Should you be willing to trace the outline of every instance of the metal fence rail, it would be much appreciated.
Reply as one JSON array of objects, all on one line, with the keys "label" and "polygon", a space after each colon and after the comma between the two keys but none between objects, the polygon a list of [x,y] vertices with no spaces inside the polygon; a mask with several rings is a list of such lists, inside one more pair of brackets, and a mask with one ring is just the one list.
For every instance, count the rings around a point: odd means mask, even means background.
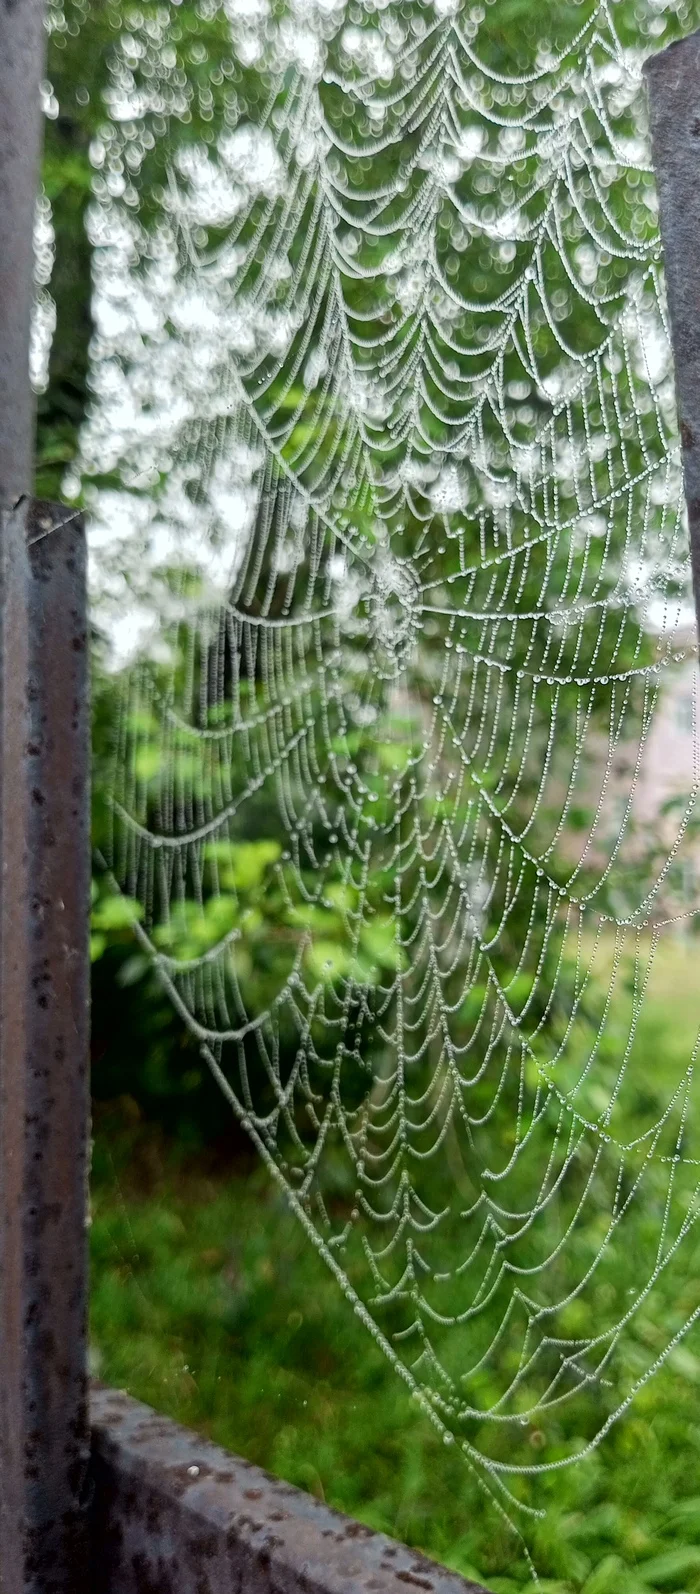
[{"label": "metal fence rail", "polygon": [[321,1502],[170,1422],[124,1395],[106,1389],[93,1392],[93,1594],[207,1594],[392,1594],[487,1594],[479,1585],[468,1582],[414,1551],[331,1510]]}]

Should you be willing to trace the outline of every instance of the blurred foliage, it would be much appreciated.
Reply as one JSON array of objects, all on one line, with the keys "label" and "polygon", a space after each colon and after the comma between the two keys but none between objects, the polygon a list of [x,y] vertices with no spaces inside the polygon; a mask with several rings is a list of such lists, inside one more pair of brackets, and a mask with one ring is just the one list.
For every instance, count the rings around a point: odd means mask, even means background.
[{"label": "blurred foliage", "polygon": [[[377,1346],[368,1338],[268,1176],[243,1154],[233,1179],[228,1154],[192,1155],[147,1125],[133,1101],[121,1100],[97,1112],[92,1225],[93,1280],[92,1329],[97,1374],[359,1519],[405,1541],[502,1594],[534,1589],[519,1543],[488,1505],[454,1446],[446,1449],[430,1426],[421,1421]],[[548,1476],[543,1501],[548,1511],[529,1539],[540,1577],[539,1594],[689,1594],[700,1588],[700,1504],[696,1483],[700,1436],[700,1337],[695,1329],[636,1399],[630,1416],[616,1425],[589,1459]],[[678,942],[667,950],[657,993],[644,1013],[639,1040],[640,1079],[661,1110],[673,1074],[695,1039],[694,944]],[[682,1297],[669,1283],[636,1321],[619,1375],[638,1375],[675,1326],[700,1303],[698,1237],[688,1243]],[[616,1256],[620,1295],[637,1284],[637,1257],[661,1189],[637,1210],[637,1235]],[[600,1289],[573,1302],[581,1334],[594,1330],[607,1305]],[[531,1422],[527,1434],[533,1458],[541,1454],[543,1432]],[[564,1407],[557,1420],[565,1437],[568,1418]],[[586,1236],[577,1231],[572,1243],[585,1248]]]},{"label": "blurred foliage", "polygon": [[[173,156],[185,146],[212,145],[222,130],[259,109],[268,90],[264,71],[237,56],[231,39],[237,11],[218,0],[140,0],[49,0],[44,186],[52,207],[56,252],[51,291],[58,307],[48,390],[40,397],[36,484],[39,495],[59,497],[65,466],[76,458],[79,431],[89,400],[89,348],[91,332],[91,243],[88,216],[92,196],[120,197],[146,230],[157,225]],[[578,33],[592,0],[548,0],[534,8],[530,0],[493,0],[481,10],[480,46],[491,66],[513,72],[526,70],[540,39],[557,52]],[[666,0],[652,5],[633,0],[618,0],[611,8],[617,33],[626,47],[648,49],[663,45],[700,22],[697,0]],[[139,119],[123,122],[124,95],[139,100]],[[274,11],[282,14],[285,0],[275,0]]]},{"label": "blurred foliage", "polygon": [[[51,286],[57,309],[56,331],[51,352],[48,389],[39,399],[36,475],[37,494],[59,499],[65,466],[76,459],[80,428],[89,402],[92,242],[89,218],[91,201],[107,193],[137,211],[143,227],[153,227],[162,216],[162,197],[170,161],[179,146],[210,140],[236,109],[236,89],[242,83],[253,104],[265,91],[258,75],[233,62],[229,21],[222,5],[193,4],[167,5],[160,0],[146,0],[142,7],[119,0],[48,0],[47,106],[43,182],[52,207],[55,236],[55,263]],[[126,93],[140,96],[141,117],[125,127],[120,106]]]}]

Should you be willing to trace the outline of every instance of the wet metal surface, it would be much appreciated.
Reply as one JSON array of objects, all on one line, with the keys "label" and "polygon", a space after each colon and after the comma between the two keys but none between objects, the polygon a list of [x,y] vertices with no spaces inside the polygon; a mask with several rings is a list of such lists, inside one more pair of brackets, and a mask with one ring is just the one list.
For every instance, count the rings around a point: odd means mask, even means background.
[{"label": "wet metal surface", "polygon": [[86,1177],[88,1114],[89,743],[84,533],[79,517],[57,506],[29,503],[3,517],[1,555],[3,585],[0,632],[0,834],[3,884],[0,894],[0,1472],[0,1588],[3,1594],[87,1594],[86,1472],[89,1440],[86,1394]]},{"label": "wet metal surface", "polygon": [[312,1497],[185,1430],[120,1392],[94,1389],[91,1403],[93,1435],[93,1594],[487,1594],[482,1589],[410,1549],[335,1512]]},{"label": "wet metal surface", "polygon": [[696,32],[647,60],[645,66],[650,106],[653,161],[656,175],[675,368],[684,477],[691,541],[691,554],[696,610],[700,626],[700,33]]},{"label": "wet metal surface", "polygon": [[31,485],[33,406],[28,367],[29,330],[33,290],[33,221],[38,184],[41,125],[40,82],[44,74],[43,0],[0,0],[0,509],[11,506]]}]

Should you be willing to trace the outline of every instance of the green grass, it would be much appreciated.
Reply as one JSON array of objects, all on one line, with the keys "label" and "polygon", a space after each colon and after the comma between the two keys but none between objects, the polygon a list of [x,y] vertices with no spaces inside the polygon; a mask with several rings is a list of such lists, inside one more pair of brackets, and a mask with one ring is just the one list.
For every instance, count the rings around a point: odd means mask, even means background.
[{"label": "green grass", "polygon": [[[93,1343],[100,1376],[337,1506],[506,1594],[532,1586],[523,1550],[482,1496],[457,1447],[445,1448],[356,1318],[263,1169],[208,1167],[116,1110],[98,1119],[93,1190]],[[700,1334],[692,1331],[589,1460],[549,1475],[544,1488],[549,1512],[528,1540],[546,1594],[634,1594],[700,1590]],[[638,1039],[639,1068],[657,1081],[687,1058],[695,1038],[698,951],[678,944],[663,950]],[[669,1332],[700,1299],[700,1243],[691,1237],[684,1255],[681,1303],[662,1282],[632,1335],[628,1373],[664,1346]],[[621,1280],[634,1277],[633,1246],[618,1258]]]}]

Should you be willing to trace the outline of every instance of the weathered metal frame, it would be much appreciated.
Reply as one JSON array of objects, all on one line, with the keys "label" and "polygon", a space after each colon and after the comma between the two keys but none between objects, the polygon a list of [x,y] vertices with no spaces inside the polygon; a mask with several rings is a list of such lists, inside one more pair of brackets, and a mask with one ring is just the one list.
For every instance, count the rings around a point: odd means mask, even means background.
[{"label": "weathered metal frame", "polygon": [[31,490],[34,404],[29,382],[28,354],[33,292],[33,227],[38,181],[41,134],[40,85],[44,69],[44,0],[0,0],[0,509],[10,507]]},{"label": "weathered metal frame", "polygon": [[648,87],[653,161],[657,184],[668,305],[674,359],[684,480],[689,526],[692,575],[698,626],[700,630],[700,30],[677,42],[647,60],[644,69]]},{"label": "weathered metal frame", "polygon": [[323,1503],[172,1423],[124,1394],[96,1388],[92,1398],[93,1444],[93,1594],[286,1594],[470,1594],[488,1594],[483,1588],[428,1560],[425,1556],[332,1510]]},{"label": "weathered metal frame", "polygon": [[0,904],[0,1550],[0,1591],[10,1594],[86,1594],[88,1533],[85,1489],[89,1455],[87,1392],[87,1193],[89,1094],[90,741],[84,528],[81,517],[68,510],[27,500],[2,517],[0,635],[0,845],[3,853]]}]

